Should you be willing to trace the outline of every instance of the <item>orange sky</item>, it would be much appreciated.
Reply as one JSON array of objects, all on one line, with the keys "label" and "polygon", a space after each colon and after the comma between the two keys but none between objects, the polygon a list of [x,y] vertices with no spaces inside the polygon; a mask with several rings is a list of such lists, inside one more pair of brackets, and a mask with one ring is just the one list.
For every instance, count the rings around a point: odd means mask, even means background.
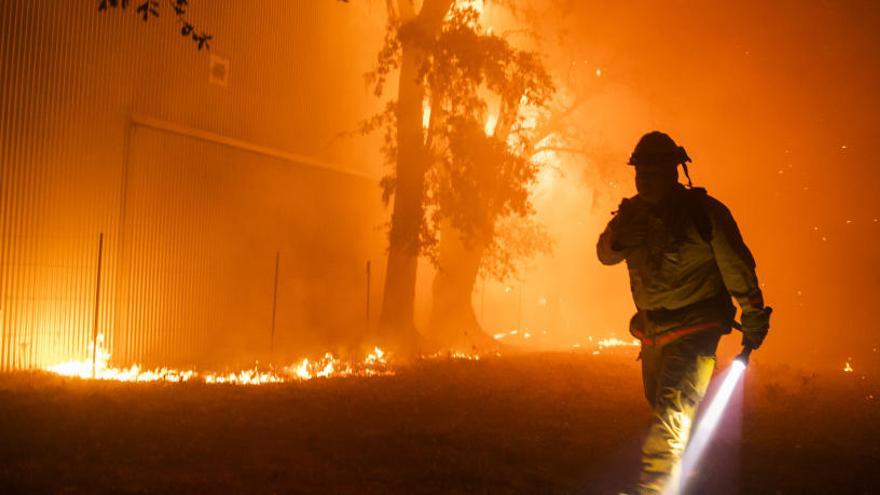
[{"label": "orange sky", "polygon": [[[475,309],[489,334],[527,325],[536,333],[552,329],[554,344],[565,347],[589,335],[622,337],[633,308],[624,267],[605,268],[595,259],[594,242],[621,198],[633,194],[632,169],[623,165],[641,134],[656,129],[670,133],[691,154],[693,181],[730,206],[758,262],[767,302],[776,309],[770,337],[760,355],[768,359],[837,370],[852,355],[854,368],[880,365],[880,337],[874,309],[880,290],[880,258],[875,254],[880,236],[880,180],[876,115],[880,114],[880,37],[876,36],[880,5],[871,1],[747,1],[730,4],[685,1],[525,0],[516,3],[538,13],[522,17],[538,32],[538,46],[563,93],[577,87],[585,99],[575,118],[587,156],[565,156],[561,176],[544,177],[550,183],[535,199],[539,217],[557,241],[553,256],[536,260],[521,282],[487,285],[486,297],[475,293]],[[93,11],[75,11],[97,28],[77,31],[53,10],[37,8],[18,41],[31,44],[44,34],[54,48],[40,51],[37,59],[21,57],[21,108],[46,110],[49,122],[76,152],[68,161],[42,160],[54,186],[41,189],[47,196],[80,203],[97,230],[99,208],[119,209],[98,191],[116,191],[120,182],[112,165],[121,162],[125,114],[140,113],[241,140],[312,156],[367,176],[364,185],[382,175],[381,136],[339,137],[382,105],[364,85],[363,73],[372,68],[385,31],[385,3],[374,0],[347,3],[325,0],[304,20],[291,20],[290,29],[263,33],[263,11],[206,8],[193,19],[218,28],[211,54],[232,59],[230,85],[222,89],[203,81],[204,52],[188,51],[159,24],[145,26],[138,18],[96,17]],[[74,138],[84,128],[60,117],[91,119],[92,111],[116,134]],[[430,304],[431,269],[425,264],[419,275],[419,317],[423,323]],[[34,201],[51,221],[70,226],[63,202]],[[64,178],[83,163],[98,177],[82,187]],[[357,256],[376,260],[374,287],[381,287],[382,253],[377,249]],[[92,69],[83,73],[70,54],[88,54]],[[79,94],[57,81],[76,80],[90,91]],[[143,61],[123,71],[129,53],[144,54]],[[512,41],[535,42],[521,33],[508,33]],[[272,12],[294,16],[280,1]],[[271,273],[275,245],[264,258]],[[373,206],[379,206],[380,189],[376,185]],[[43,77],[57,66],[58,77]]]},{"label": "orange sky", "polygon": [[[687,149],[694,161],[691,167],[693,181],[730,206],[756,259],[767,302],[775,308],[771,336],[761,354],[765,359],[836,370],[851,355],[858,364],[876,366],[880,360],[880,335],[873,310],[880,291],[880,260],[875,253],[880,237],[880,178],[875,116],[880,114],[880,69],[877,64],[880,40],[872,30],[880,18],[880,6],[867,2],[742,2],[722,7],[718,3],[639,1],[539,2],[541,48],[563,87],[578,85],[587,99],[576,117],[590,156],[568,157],[552,194],[538,200],[539,214],[558,241],[553,257],[542,260],[523,278],[527,323],[538,329],[553,325],[533,303],[557,293],[564,301],[563,321],[555,323],[561,346],[586,335],[623,335],[632,307],[624,268],[604,268],[595,260],[594,241],[621,197],[633,194],[632,169],[624,165],[638,137],[656,128],[668,132]],[[485,321],[490,333],[514,325],[509,314]],[[491,303],[510,313],[516,303],[503,295],[499,284]],[[722,353],[734,352],[738,337],[726,339]],[[480,297],[474,296],[479,315]]]},{"label": "orange sky", "polygon": [[[873,117],[880,113],[880,69],[877,64],[880,41],[873,29],[880,17],[880,6],[867,2],[741,2],[723,7],[715,3],[675,2],[570,2],[567,49],[586,66],[582,76],[590,75],[593,66],[602,68],[602,75],[592,83],[590,101],[582,113],[598,149],[599,166],[611,168],[624,186],[610,193],[615,199],[632,193],[631,169],[622,165],[640,134],[656,128],[670,133],[693,156],[692,178],[730,206],[757,260],[767,300],[776,310],[765,356],[796,363],[842,363],[846,357],[877,361],[880,336],[873,309],[880,291],[880,265],[876,253],[880,231],[880,174],[877,170],[877,125]],[[626,278],[621,269],[613,276]]]}]

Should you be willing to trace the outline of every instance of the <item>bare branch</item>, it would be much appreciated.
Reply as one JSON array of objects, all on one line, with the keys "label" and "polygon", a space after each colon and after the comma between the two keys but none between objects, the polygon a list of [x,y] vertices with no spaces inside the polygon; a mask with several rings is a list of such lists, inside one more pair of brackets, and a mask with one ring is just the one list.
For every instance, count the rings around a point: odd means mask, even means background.
[{"label": "bare branch", "polygon": [[572,104],[566,107],[560,112],[551,113],[550,118],[540,124],[534,135],[534,137],[527,147],[527,151],[533,156],[537,153],[535,146],[553,135],[562,131],[567,125],[567,119],[576,109],[582,105],[585,100],[582,94],[577,94]]}]

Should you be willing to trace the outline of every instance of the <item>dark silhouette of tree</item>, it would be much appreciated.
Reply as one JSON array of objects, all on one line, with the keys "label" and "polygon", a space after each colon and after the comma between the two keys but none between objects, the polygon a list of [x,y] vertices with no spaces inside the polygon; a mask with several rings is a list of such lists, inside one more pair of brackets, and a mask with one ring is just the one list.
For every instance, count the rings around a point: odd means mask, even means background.
[{"label": "dark silhouette of tree", "polygon": [[422,105],[426,90],[422,71],[428,56],[427,48],[440,32],[444,18],[453,4],[453,0],[424,0],[418,13],[412,0],[387,0],[389,23],[385,45],[379,55],[379,64],[368,80],[375,85],[376,93],[381,95],[386,79],[393,70],[399,70],[397,99],[388,105],[386,111],[364,125],[364,132],[380,127],[386,129],[384,150],[394,172],[383,180],[386,201],[393,199],[392,214],[389,231],[389,250],[379,328],[380,338],[391,344],[414,351],[418,349],[420,339],[413,322],[414,296],[417,264],[424,213],[425,175],[430,162],[425,143],[422,125]]},{"label": "dark silhouette of tree", "polygon": [[190,38],[196,45],[198,49],[210,49],[209,41],[213,39],[212,36],[196,29],[186,18],[187,10],[189,6],[189,0],[166,0],[167,3],[163,3],[158,0],[117,0],[100,0],[98,6],[98,12],[105,12],[111,9],[118,9],[127,12],[129,5],[137,5],[132,11],[146,22],[159,17],[161,9],[165,6],[175,15],[180,27],[180,34],[184,37]]},{"label": "dark silhouette of tree", "polygon": [[[553,84],[538,55],[512,47],[506,40],[482,30],[476,10],[453,6],[433,37],[407,24],[391,24],[375,70],[367,76],[379,96],[391,71],[403,67],[406,46],[412,46],[424,54],[413,81],[403,81],[421,87],[421,101],[407,103],[417,106],[419,119],[409,119],[407,129],[399,118],[402,94],[381,114],[366,122],[364,132],[382,128],[385,136],[384,152],[392,171],[382,180],[384,200],[395,199],[389,238],[390,254],[401,248],[400,229],[395,222],[404,217],[409,223],[405,241],[409,256],[427,255],[439,269],[433,285],[433,311],[428,333],[439,345],[457,347],[484,346],[493,342],[481,332],[469,299],[479,270],[502,279],[516,272],[516,262],[546,248],[550,242],[530,217],[533,211],[529,192],[543,164],[533,159],[539,138],[538,123],[549,120],[549,104],[554,92]],[[401,182],[401,167],[410,164],[401,160],[402,137],[417,134],[419,163],[419,181]],[[382,322],[401,323],[414,332],[411,310],[404,313],[388,302],[401,303],[399,292],[389,302],[386,281],[386,302],[383,306]],[[407,282],[405,307],[411,308],[415,281],[414,269]],[[400,212],[400,195],[407,195],[410,211]],[[497,103],[497,114],[490,115],[490,102]],[[398,276],[389,261],[388,278]]]}]

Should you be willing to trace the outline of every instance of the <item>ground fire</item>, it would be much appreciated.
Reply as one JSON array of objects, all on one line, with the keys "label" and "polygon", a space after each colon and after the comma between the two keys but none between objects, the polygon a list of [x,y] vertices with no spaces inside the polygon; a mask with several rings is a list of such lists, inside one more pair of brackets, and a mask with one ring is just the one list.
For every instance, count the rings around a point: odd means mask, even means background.
[{"label": "ground fire", "polygon": [[880,291],[880,172],[877,167],[880,103],[880,4],[864,0],[737,3],[587,0],[93,0],[76,2],[1,0],[0,22],[0,494],[208,493],[733,495],[807,493],[880,494],[880,331],[875,308]]},{"label": "ground fire", "polygon": [[279,369],[262,369],[258,366],[248,369],[230,372],[200,372],[194,369],[171,369],[167,368],[145,369],[136,364],[126,368],[109,367],[110,354],[103,346],[103,336],[98,336],[97,358],[78,361],[69,361],[48,366],[46,370],[57,375],[87,379],[109,380],[127,382],[151,382],[158,381],[175,383],[193,381],[200,381],[210,384],[224,384],[255,385],[326,378],[358,376],[363,377],[392,375],[393,371],[389,367],[385,354],[379,347],[375,347],[361,362],[342,361],[329,353],[318,359],[312,360],[306,358]]}]

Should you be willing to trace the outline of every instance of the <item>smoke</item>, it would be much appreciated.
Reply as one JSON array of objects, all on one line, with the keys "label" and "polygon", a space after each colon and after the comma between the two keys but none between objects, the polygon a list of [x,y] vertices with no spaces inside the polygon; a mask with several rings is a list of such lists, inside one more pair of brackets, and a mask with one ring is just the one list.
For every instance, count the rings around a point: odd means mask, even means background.
[{"label": "smoke", "polygon": [[[595,240],[620,198],[634,194],[631,169],[623,164],[642,133],[656,129],[670,133],[695,160],[690,170],[694,181],[730,207],[757,261],[766,301],[776,309],[769,339],[756,357],[838,369],[849,355],[864,362],[880,342],[871,307],[880,287],[880,263],[871,251],[880,239],[880,204],[876,197],[880,179],[873,154],[877,144],[876,124],[867,117],[880,111],[880,71],[874,64],[880,45],[871,27],[880,17],[880,7],[865,3],[781,4],[751,1],[719,9],[717,5],[646,1],[637,3],[587,2],[547,7],[535,14],[544,19],[539,45],[553,65],[563,92],[583,98],[575,116],[586,154],[561,156],[562,170],[537,203],[539,218],[557,239],[553,256],[538,260],[505,297],[506,284],[488,285],[486,299],[500,317],[486,320],[487,331],[506,330],[517,322],[556,334],[555,345],[566,346],[589,335],[625,335],[626,322],[633,310],[624,269],[600,267],[594,256]],[[733,338],[726,340],[723,353],[734,353]]]}]

